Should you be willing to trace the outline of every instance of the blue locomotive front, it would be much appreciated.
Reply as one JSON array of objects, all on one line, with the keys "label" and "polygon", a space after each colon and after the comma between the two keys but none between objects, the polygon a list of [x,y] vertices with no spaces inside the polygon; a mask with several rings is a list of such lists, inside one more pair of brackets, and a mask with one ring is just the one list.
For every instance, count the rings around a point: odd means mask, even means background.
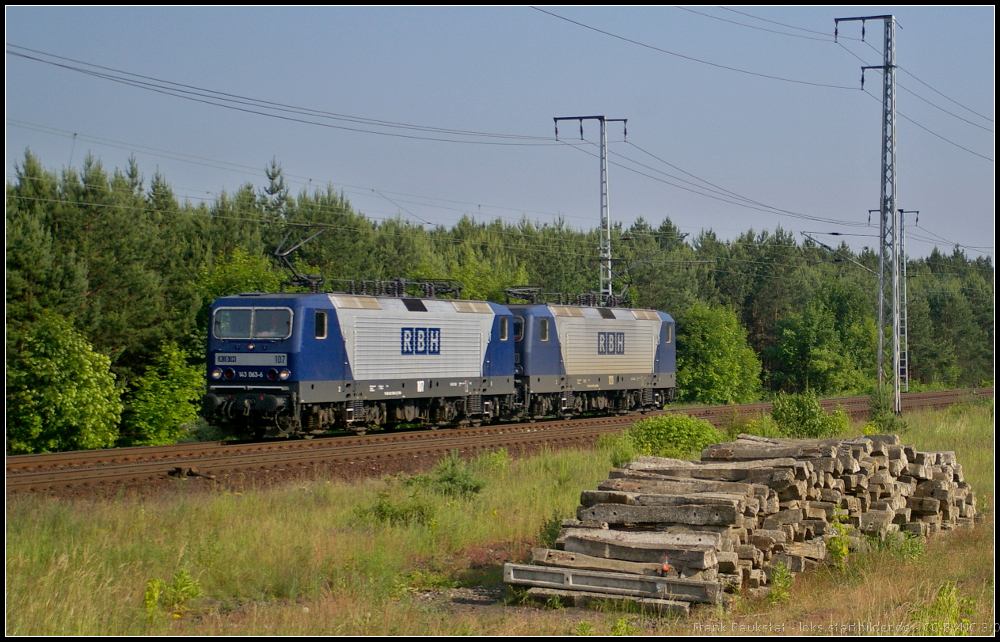
[{"label": "blue locomotive front", "polygon": [[514,354],[511,313],[502,305],[477,301],[363,296],[346,294],[250,294],[220,298],[212,306],[208,353],[208,387],[202,410],[209,420],[228,423],[256,435],[316,434],[346,428],[362,434],[368,427],[413,423],[432,426],[490,421],[514,404]]}]

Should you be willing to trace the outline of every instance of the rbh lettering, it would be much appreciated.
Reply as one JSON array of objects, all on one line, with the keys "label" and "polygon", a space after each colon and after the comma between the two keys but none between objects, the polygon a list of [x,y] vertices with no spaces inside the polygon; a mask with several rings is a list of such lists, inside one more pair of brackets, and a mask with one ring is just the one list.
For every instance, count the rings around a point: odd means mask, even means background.
[{"label": "rbh lettering", "polygon": [[401,355],[439,355],[441,347],[441,333],[440,328],[401,328]]},{"label": "rbh lettering", "polygon": [[625,332],[598,332],[598,337],[597,353],[600,355],[625,355]]}]

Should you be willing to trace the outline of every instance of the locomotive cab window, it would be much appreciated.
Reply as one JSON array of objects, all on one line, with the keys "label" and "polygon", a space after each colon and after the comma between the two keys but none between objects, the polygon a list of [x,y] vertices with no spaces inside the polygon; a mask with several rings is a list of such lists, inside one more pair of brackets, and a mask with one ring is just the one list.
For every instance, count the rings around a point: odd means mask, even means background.
[{"label": "locomotive cab window", "polygon": [[500,341],[508,341],[508,327],[509,319],[506,317],[500,317],[499,332],[500,337]]},{"label": "locomotive cab window", "polygon": [[231,308],[229,309],[220,309],[215,312],[214,323],[214,333],[217,338],[224,339],[249,339],[251,334],[252,308]]},{"label": "locomotive cab window", "polygon": [[315,339],[323,339],[327,338],[327,315],[326,311],[317,310],[315,313]]},{"label": "locomotive cab window", "polygon": [[540,341],[545,342],[549,340],[549,319],[540,319],[540,331],[539,335]]},{"label": "locomotive cab window", "polygon": [[672,341],[673,329],[673,324],[666,322],[664,330],[665,339],[664,342],[669,345]]},{"label": "locomotive cab window", "polygon": [[213,331],[216,338],[223,339],[285,339],[291,336],[292,322],[292,311],[287,308],[244,308],[218,308],[214,314]]},{"label": "locomotive cab window", "polygon": [[515,342],[519,342],[523,339],[524,327],[524,321],[523,317],[517,316],[514,319],[514,338]]}]

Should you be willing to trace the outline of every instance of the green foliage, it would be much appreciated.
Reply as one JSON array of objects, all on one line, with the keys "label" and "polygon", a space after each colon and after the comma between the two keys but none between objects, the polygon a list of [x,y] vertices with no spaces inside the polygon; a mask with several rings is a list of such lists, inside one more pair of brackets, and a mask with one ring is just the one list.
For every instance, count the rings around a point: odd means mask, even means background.
[{"label": "green foliage", "polygon": [[794,583],[794,577],[789,568],[784,563],[780,563],[772,570],[770,578],[770,585],[771,589],[768,595],[768,599],[772,604],[776,604],[787,601],[790,597],[791,588]]},{"label": "green foliage", "polygon": [[844,434],[850,427],[850,421],[846,414],[839,408],[833,413],[827,414],[819,404],[817,396],[812,392],[797,394],[788,394],[781,391],[774,399],[772,405],[772,417],[783,435],[795,438],[817,438]]},{"label": "green foliage", "polygon": [[869,397],[869,421],[866,425],[866,429],[875,431],[864,434],[893,434],[906,432],[907,426],[906,422],[894,413],[894,390],[889,384],[876,385],[872,390]]},{"label": "green foliage", "polygon": [[447,589],[456,587],[458,583],[447,575],[443,573],[426,570],[416,569],[400,576],[397,581],[397,587],[400,592],[414,592]]},{"label": "green foliage", "polygon": [[725,437],[723,433],[706,421],[682,414],[671,414],[643,419],[634,423],[626,432],[638,453],[642,455],[665,457],[682,457],[702,449],[711,444],[723,441]]},{"label": "green foliage", "polygon": [[[802,312],[790,312],[778,325],[778,342],[771,350],[772,363],[771,378],[773,383],[783,389],[797,391],[812,390],[822,395],[835,395],[850,394],[868,387],[870,379],[863,371],[870,368],[872,362],[858,363],[857,354],[872,357],[865,348],[876,342],[875,325],[859,321],[851,325],[841,325],[839,331],[837,315],[820,301],[814,301]],[[849,343],[844,340],[845,336],[853,340]]]},{"label": "green foliage", "polygon": [[476,476],[473,470],[473,465],[462,460],[457,450],[453,450],[436,465],[432,473],[428,475],[419,475],[399,478],[403,485],[409,487],[421,487],[428,488],[443,495],[460,498],[468,498],[480,492],[486,485],[485,480]]},{"label": "green foliage", "polygon": [[701,450],[710,444],[725,441],[725,434],[706,421],[678,413],[643,419],[634,423],[630,428],[616,435],[604,435],[599,439],[598,446],[608,452],[614,467],[619,467],[639,456],[650,456],[682,458]]},{"label": "green foliage", "polygon": [[197,415],[197,403],[204,392],[205,384],[202,368],[188,364],[190,356],[173,343],[165,343],[145,374],[136,381],[134,391],[126,397],[127,408],[123,417],[120,441],[121,445],[162,445],[174,443],[184,434],[184,424],[194,421]]},{"label": "green foliage", "polygon": [[631,624],[624,618],[618,618],[612,626],[611,633],[612,636],[629,636],[638,635],[641,631],[639,628]]},{"label": "green foliage", "polygon": [[738,408],[734,406],[730,415],[724,422],[723,429],[728,440],[735,440],[741,433],[773,438],[779,438],[783,436],[780,430],[770,414],[761,412],[751,415],[740,414]]},{"label": "green foliage", "polygon": [[831,561],[837,568],[842,568],[846,562],[850,552],[850,541],[848,534],[851,529],[846,523],[848,516],[846,512],[840,509],[836,509],[830,519],[830,525],[836,534],[828,539],[827,538],[826,547]]},{"label": "green foliage", "polygon": [[573,631],[573,634],[577,636],[591,636],[596,635],[595,628],[591,623],[585,620],[581,620],[576,626]]},{"label": "green foliage", "polygon": [[973,625],[971,618],[975,613],[976,602],[972,599],[959,597],[958,591],[954,582],[946,582],[939,587],[933,602],[925,606],[915,608],[910,611],[911,622],[915,625],[912,631],[919,634],[938,635],[968,635],[972,632],[979,633],[980,625]]},{"label": "green foliage", "polygon": [[220,262],[210,269],[204,269],[198,284],[198,290],[209,303],[218,297],[247,292],[273,292],[278,290],[281,282],[281,274],[275,270],[271,260],[258,255],[253,255],[242,248],[236,246],[228,259]]},{"label": "green foliage", "polygon": [[101,448],[113,445],[118,435],[117,425],[122,411],[121,394],[115,385],[115,376],[109,371],[110,359],[94,351],[89,343],[73,329],[68,321],[55,313],[43,312],[37,322],[20,328],[7,330],[7,454],[24,454]]},{"label": "green foliage", "polygon": [[523,265],[518,265],[507,257],[489,258],[484,251],[479,251],[467,245],[460,248],[458,259],[449,262],[449,277],[463,284],[462,299],[483,299],[498,302],[505,302],[504,289],[518,285],[526,285],[528,281],[527,271]]},{"label": "green foliage", "polygon": [[382,491],[377,494],[376,502],[371,506],[358,507],[355,512],[355,518],[361,522],[373,522],[378,524],[399,525],[417,524],[426,525],[433,523],[434,513],[434,507],[419,497],[419,493],[415,491],[406,499],[400,501],[391,499],[389,491]]},{"label": "green foliage", "polygon": [[187,570],[182,568],[175,572],[170,584],[159,578],[152,578],[147,582],[144,594],[143,604],[148,616],[152,618],[164,611],[178,617],[186,611],[188,602],[202,595],[203,590],[199,581],[193,578]]},{"label": "green foliage", "polygon": [[562,523],[563,519],[558,511],[555,511],[550,518],[543,523],[537,538],[540,546],[551,549],[556,548],[556,542],[562,527]]},{"label": "green foliage", "polygon": [[761,362],[747,343],[746,331],[741,327],[735,313],[729,308],[713,308],[700,304],[696,304],[688,310],[678,328],[677,382],[679,397],[684,400],[713,404],[748,403],[756,400],[760,393]]},{"label": "green foliage", "polygon": [[611,464],[614,468],[618,468],[636,459],[638,455],[632,441],[623,433],[611,433],[600,435],[598,439],[598,448],[607,453]]},{"label": "green foliage", "polygon": [[913,561],[920,558],[925,553],[925,540],[916,533],[908,532],[904,533],[899,531],[889,533],[884,536],[866,536],[866,543],[869,551],[875,552],[886,553],[903,561]]},{"label": "green foliage", "polygon": [[457,450],[452,450],[448,457],[444,458],[436,467],[432,477],[435,489],[446,495],[458,497],[467,497],[479,493],[485,486],[485,480],[475,477],[469,464],[462,460]]},{"label": "green foliage", "polygon": [[477,456],[473,462],[474,467],[487,473],[498,473],[506,470],[510,460],[509,454],[506,448],[500,448],[494,451],[488,451]]}]

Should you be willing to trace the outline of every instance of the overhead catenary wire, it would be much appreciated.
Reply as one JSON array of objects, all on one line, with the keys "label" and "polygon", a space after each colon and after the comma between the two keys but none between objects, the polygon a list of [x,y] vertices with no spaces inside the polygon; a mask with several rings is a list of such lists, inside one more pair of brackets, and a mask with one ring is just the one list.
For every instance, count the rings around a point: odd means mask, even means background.
[{"label": "overhead catenary wire", "polygon": [[[683,186],[638,170],[618,162],[609,161],[609,163],[631,172],[671,186],[676,188],[723,202],[758,211],[801,219],[837,225],[856,226],[866,226],[864,223],[839,220],[803,214],[766,205],[758,206],[748,199],[742,200],[734,200],[710,193]],[[594,157],[598,155],[576,146],[574,149]]]},{"label": "overhead catenary wire", "polygon": [[531,8],[540,12],[581,27],[634,45],[693,62],[747,75],[796,84],[825,88],[848,90],[857,90],[851,87],[793,79],[746,70],[730,66],[703,60],[651,45],[606,31],[566,17],[532,6]]},{"label": "overhead catenary wire", "polygon": [[[362,196],[377,192],[395,197],[400,202],[443,210],[468,213],[470,209],[451,207],[408,200],[412,198],[482,208],[536,215],[550,216],[556,219],[576,219],[589,221],[590,217],[484,203],[480,203],[388,190],[383,187],[360,186],[346,183],[337,183],[336,188],[350,194]],[[78,134],[80,139],[106,146],[132,152],[136,152],[212,168],[260,177],[264,177],[264,172],[261,168],[237,163],[188,154],[85,134]],[[74,137],[75,133],[60,129],[8,118],[6,122],[12,126],[68,138]],[[285,172],[284,177],[292,184],[310,188],[319,188],[330,183],[316,178]],[[194,193],[205,193],[205,190],[188,190]],[[572,145],[582,144],[573,141]]]},{"label": "overhead catenary wire", "polygon": [[[832,35],[824,34],[826,37],[809,36],[797,34],[792,34],[756,26],[746,24],[741,22],[730,20],[698,11],[689,8],[678,6],[674,8],[696,14],[704,17],[739,26],[785,36],[833,43],[834,41]],[[816,34],[822,32],[812,32]],[[719,8],[725,9],[724,6]]]},{"label": "overhead catenary wire", "polygon": [[[995,129],[988,127],[982,126],[945,109],[926,99],[901,84],[897,80],[896,86],[909,94],[935,108],[957,119],[984,130],[993,133]],[[854,57],[866,66],[876,66],[869,63],[841,43],[838,43],[842,49]],[[897,65],[896,69],[902,69]],[[875,50],[880,55],[882,53]]]},{"label": "overhead catenary wire", "polygon": [[[993,123],[994,119],[988,117],[964,105],[923,81],[905,68],[901,66],[897,65],[897,69],[912,77],[927,88],[960,107],[981,118]],[[825,32],[813,30],[770,20],[753,15],[727,7],[718,7],[721,9],[768,23],[792,29],[800,30],[809,33],[821,35],[827,35]],[[838,35],[838,41],[846,40],[861,41],[877,53],[882,54],[872,45],[868,41],[857,38]],[[753,28],[750,24],[745,26]],[[784,35],[793,35],[791,34],[781,34]],[[897,86],[900,86],[897,81]]]},{"label": "overhead catenary wire", "polygon": [[[334,129],[416,140],[477,145],[542,147],[558,145],[545,137],[455,130],[342,115],[307,108],[295,107],[197,87],[160,79],[142,80],[150,77],[117,70],[108,73],[75,65],[83,65],[101,69],[109,68],[8,44],[8,46],[40,54],[35,56],[7,49],[7,54],[118,83],[178,98],[252,114],[288,121]],[[341,125],[285,115],[271,112],[282,112],[317,118],[349,122],[390,129],[400,129],[438,134],[437,136],[424,136]],[[501,140],[468,140],[457,138],[442,138],[442,136],[494,139]],[[74,65],[48,60],[40,56],[72,61]]]}]

